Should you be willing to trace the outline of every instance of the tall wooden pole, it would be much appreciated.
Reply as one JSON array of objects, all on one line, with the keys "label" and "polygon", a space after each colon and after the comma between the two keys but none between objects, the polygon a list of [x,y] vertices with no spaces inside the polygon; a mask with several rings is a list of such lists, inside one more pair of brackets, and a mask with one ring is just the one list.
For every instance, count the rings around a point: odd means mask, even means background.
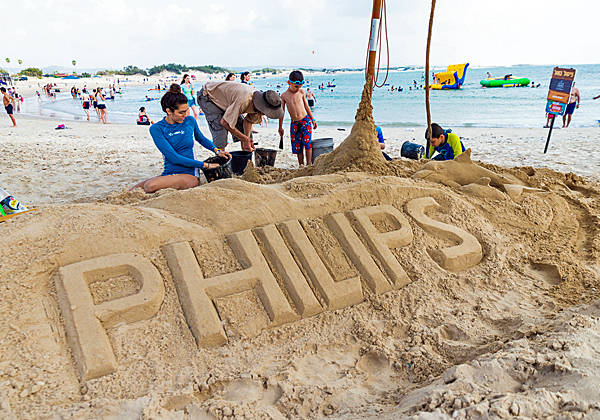
[{"label": "tall wooden pole", "polygon": [[428,34],[426,49],[425,79],[426,110],[427,118],[427,135],[426,150],[425,154],[426,158],[429,158],[430,141],[432,136],[430,107],[429,96],[430,91],[429,86],[429,68],[430,46],[432,33],[432,29],[436,0],[432,0],[432,3],[430,16]]},{"label": "tall wooden pole", "polygon": [[378,40],[379,35],[381,8],[382,0],[374,0],[373,3],[372,20],[370,37],[368,58],[367,71],[367,80],[370,80],[371,86],[370,85],[371,91],[373,87],[373,83],[377,50],[379,39]]}]

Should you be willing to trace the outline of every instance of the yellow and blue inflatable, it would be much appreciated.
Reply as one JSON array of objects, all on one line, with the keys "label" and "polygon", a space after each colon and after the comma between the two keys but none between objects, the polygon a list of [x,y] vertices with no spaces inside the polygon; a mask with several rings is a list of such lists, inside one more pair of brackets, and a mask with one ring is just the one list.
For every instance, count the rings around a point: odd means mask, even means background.
[{"label": "yellow and blue inflatable", "polygon": [[467,67],[469,66],[469,63],[465,63],[461,64],[457,64],[448,66],[447,71],[438,73],[436,75],[438,82],[437,84],[430,85],[431,89],[441,90],[448,89],[459,89],[464,82],[466,74]]}]

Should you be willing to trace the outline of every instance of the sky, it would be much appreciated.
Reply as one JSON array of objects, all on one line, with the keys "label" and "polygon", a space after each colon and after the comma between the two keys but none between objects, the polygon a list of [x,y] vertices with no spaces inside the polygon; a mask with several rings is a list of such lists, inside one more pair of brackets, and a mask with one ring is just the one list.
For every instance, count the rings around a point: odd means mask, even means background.
[{"label": "sky", "polygon": [[[12,63],[0,62],[0,67],[18,69],[17,59],[23,60],[22,68],[57,66],[72,69],[71,60],[76,60],[78,69],[120,69],[129,64],[144,68],[171,62],[189,65],[212,65],[240,68],[248,67],[309,68],[364,67],[371,24],[372,0],[236,0],[177,2],[150,0],[19,0],[0,0],[2,39],[0,46],[1,59],[10,58]],[[574,65],[600,62],[600,52],[596,21],[600,11],[600,2],[591,0],[505,0],[501,3],[476,0],[438,0],[436,4],[430,60],[436,66],[467,62],[474,66],[526,64]],[[387,9],[390,66],[424,65],[428,24],[431,2],[420,0],[396,0],[388,2]],[[387,62],[384,53],[382,67]]]}]

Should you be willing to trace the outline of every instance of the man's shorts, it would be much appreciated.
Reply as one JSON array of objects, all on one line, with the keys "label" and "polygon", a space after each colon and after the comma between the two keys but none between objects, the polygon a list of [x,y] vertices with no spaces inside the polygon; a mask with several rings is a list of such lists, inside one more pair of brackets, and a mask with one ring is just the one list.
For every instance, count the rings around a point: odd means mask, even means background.
[{"label": "man's shorts", "polygon": [[304,149],[308,150],[312,149],[312,127],[310,118],[307,114],[302,120],[298,121],[292,121],[290,127],[290,133],[292,149],[292,154],[301,154]]},{"label": "man's shorts", "polygon": [[5,111],[6,109],[7,114],[12,115],[13,113],[13,105],[11,104],[7,105],[9,106],[5,106]]},{"label": "man's shorts", "polygon": [[89,109],[90,107],[90,106],[89,102],[84,102],[83,105],[83,109]]},{"label": "man's shorts", "polygon": [[568,115],[572,115],[576,107],[577,103],[578,102],[574,102],[569,104],[568,103],[566,110],[566,114]]}]

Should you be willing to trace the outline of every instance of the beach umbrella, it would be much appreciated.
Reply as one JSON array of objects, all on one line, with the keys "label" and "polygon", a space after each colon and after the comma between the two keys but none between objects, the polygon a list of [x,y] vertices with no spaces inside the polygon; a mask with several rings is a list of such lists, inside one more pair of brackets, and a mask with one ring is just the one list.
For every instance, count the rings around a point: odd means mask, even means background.
[{"label": "beach umbrella", "polygon": [[[430,141],[432,133],[431,122],[431,117],[429,97],[429,77],[426,77],[425,84],[426,105],[427,123],[426,146],[425,157],[429,158]],[[428,32],[428,35],[426,49],[426,55],[425,74],[428,76],[429,72],[430,42],[431,42],[432,29],[436,0],[432,0]]]}]

